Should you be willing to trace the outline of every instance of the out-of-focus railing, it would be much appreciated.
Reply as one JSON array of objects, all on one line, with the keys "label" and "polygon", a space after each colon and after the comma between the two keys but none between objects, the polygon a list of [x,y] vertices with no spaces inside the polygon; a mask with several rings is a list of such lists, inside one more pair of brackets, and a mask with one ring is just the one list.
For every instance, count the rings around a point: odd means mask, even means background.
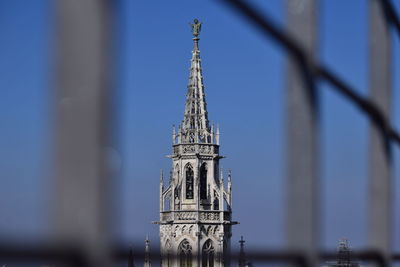
[{"label": "out-of-focus railing", "polygon": [[286,231],[288,235],[288,247],[306,255],[308,264],[315,265],[319,238],[320,217],[318,213],[319,193],[319,131],[318,126],[320,101],[318,95],[318,82],[322,80],[330,84],[332,89],[343,96],[370,120],[369,165],[369,208],[368,225],[369,245],[385,265],[393,259],[391,246],[393,233],[392,158],[391,150],[393,145],[400,146],[400,135],[391,124],[390,115],[392,90],[391,79],[392,69],[391,62],[390,31],[392,27],[400,34],[399,18],[390,0],[369,0],[369,53],[370,65],[369,72],[370,96],[366,99],[316,59],[317,25],[318,0],[287,0],[287,29],[279,28],[264,14],[247,2],[240,0],[222,0],[229,6],[260,30],[263,35],[279,44],[288,55],[287,94],[286,104],[288,117],[287,138],[288,155],[287,166],[288,174],[287,193],[288,197],[287,206],[288,221]]}]

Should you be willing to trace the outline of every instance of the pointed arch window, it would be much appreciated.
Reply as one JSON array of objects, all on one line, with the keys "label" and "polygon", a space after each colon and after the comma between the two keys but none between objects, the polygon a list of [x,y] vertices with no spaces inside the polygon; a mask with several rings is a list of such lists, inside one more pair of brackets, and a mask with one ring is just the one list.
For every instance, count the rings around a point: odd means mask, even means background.
[{"label": "pointed arch window", "polygon": [[202,200],[206,200],[207,198],[207,166],[205,163],[201,166],[200,171],[200,199]]},{"label": "pointed arch window", "polygon": [[193,189],[193,185],[194,175],[192,167],[189,164],[186,168],[186,199],[193,199],[193,194],[194,190]]},{"label": "pointed arch window", "polygon": [[214,267],[214,248],[213,243],[209,238],[204,244],[202,250],[202,267]]},{"label": "pointed arch window", "polygon": [[192,248],[188,240],[186,239],[184,239],[180,244],[178,249],[179,257],[179,262],[180,262],[179,266],[182,267],[192,267]]}]

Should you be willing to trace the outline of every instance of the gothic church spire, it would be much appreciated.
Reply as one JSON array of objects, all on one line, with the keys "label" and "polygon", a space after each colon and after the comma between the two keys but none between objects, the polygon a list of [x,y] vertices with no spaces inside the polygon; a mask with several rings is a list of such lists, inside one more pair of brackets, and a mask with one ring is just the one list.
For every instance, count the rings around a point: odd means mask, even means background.
[{"label": "gothic church spire", "polygon": [[180,131],[182,143],[211,143],[213,138],[211,135],[211,128],[209,124],[207,110],[207,106],[205,98],[200,55],[199,45],[198,45],[200,38],[198,37],[200,33],[202,23],[195,19],[193,24],[191,24],[194,44],[192,55],[189,80],[185,106],[184,117]]},{"label": "gothic church spire", "polygon": [[144,265],[142,266],[147,267],[151,267],[150,252],[150,241],[147,235],[146,234],[145,247],[145,254]]},{"label": "gothic church spire", "polygon": [[219,153],[219,128],[211,125],[208,120],[202,73],[199,45],[199,36],[201,28],[201,24],[197,19],[191,24],[194,44],[192,55],[183,122],[177,128],[173,127],[172,132],[172,154],[168,156],[172,162],[169,182],[163,186],[164,179],[160,178],[160,222],[160,244],[162,257],[161,266],[166,267],[174,266],[189,267],[214,266],[230,266],[230,242],[232,234],[231,226],[238,222],[232,221],[231,198],[231,175],[229,174],[228,190],[226,190],[221,175],[219,175],[221,157]]}]

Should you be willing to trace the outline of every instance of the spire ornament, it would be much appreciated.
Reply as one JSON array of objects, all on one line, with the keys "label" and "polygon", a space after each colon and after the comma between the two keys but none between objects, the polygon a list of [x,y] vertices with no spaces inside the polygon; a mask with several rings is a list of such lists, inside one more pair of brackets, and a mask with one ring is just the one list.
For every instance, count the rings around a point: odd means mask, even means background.
[{"label": "spire ornament", "polygon": [[192,33],[195,38],[197,38],[199,36],[201,29],[201,27],[202,23],[197,20],[199,19],[194,19],[193,23],[191,24],[190,24],[192,29]]}]

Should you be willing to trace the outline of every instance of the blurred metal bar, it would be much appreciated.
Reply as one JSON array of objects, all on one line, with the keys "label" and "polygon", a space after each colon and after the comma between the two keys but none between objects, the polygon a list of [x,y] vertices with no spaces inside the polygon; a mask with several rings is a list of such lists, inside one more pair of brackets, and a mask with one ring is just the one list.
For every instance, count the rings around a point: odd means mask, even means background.
[{"label": "blurred metal bar", "polygon": [[55,118],[56,128],[56,171],[54,207],[55,241],[81,250],[89,266],[110,266],[109,227],[109,219],[110,191],[106,173],[104,153],[107,140],[107,95],[108,77],[109,27],[110,11],[108,0],[57,0],[56,5],[56,52],[57,56],[56,69],[57,73],[56,86],[56,114]]},{"label": "blurred metal bar", "polygon": [[[386,127],[382,127],[377,122],[371,123],[370,132],[369,171],[369,244],[371,248],[380,251],[385,259],[389,261],[391,250],[392,222],[393,218],[392,213],[393,206],[392,191],[392,176],[391,172],[392,166],[389,131]],[[390,121],[391,93],[391,51],[389,25],[385,17],[385,13],[378,0],[371,0],[369,3],[369,10],[370,14],[369,25],[370,32],[369,39],[370,66],[369,70],[370,84],[370,96],[372,101],[379,107],[387,121]]]},{"label": "blurred metal bar", "polygon": [[308,70],[306,59],[314,59],[316,48],[316,35],[317,31],[316,20],[317,5],[315,0],[287,0],[287,23],[289,32],[304,50],[306,54],[306,58],[301,58],[293,56],[288,57],[287,98],[287,175],[287,206],[287,227],[288,249],[303,253],[309,260],[309,266],[316,266],[316,255],[319,243],[319,197],[318,168],[319,164],[318,133],[318,97],[312,75]]},{"label": "blurred metal bar", "polygon": [[398,37],[400,37],[400,19],[391,1],[392,0],[379,0],[380,3],[384,11],[386,19],[391,23],[396,31],[397,31]]}]

